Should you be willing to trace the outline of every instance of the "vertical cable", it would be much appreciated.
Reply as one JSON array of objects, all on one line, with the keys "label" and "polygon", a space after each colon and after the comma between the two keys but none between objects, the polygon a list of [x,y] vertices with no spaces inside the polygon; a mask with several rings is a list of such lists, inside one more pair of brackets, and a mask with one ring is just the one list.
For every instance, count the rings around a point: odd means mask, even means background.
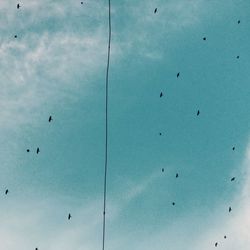
[{"label": "vertical cable", "polygon": [[110,54],[111,34],[111,2],[112,1],[108,0],[109,5],[108,7],[109,17],[108,15],[109,29],[108,47],[108,51],[107,66],[106,71],[105,96],[105,158],[104,177],[104,184],[103,203],[103,231],[102,246],[102,250],[105,250],[105,240],[106,220],[106,205],[107,183],[108,157],[108,94],[109,78],[109,74]]}]

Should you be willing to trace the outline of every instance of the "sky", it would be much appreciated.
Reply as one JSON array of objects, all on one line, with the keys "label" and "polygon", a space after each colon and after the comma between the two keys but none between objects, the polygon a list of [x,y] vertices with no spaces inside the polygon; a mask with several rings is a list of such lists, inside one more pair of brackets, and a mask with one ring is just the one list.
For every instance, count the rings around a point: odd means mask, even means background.
[{"label": "sky", "polygon": [[[111,0],[112,30],[109,89],[109,120],[106,231],[106,250],[137,250],[205,250],[214,249],[217,241],[219,250],[250,250],[250,115],[249,57],[250,53],[250,2],[246,0]],[[17,9],[17,0],[0,0],[0,155],[1,159],[0,172],[1,193],[0,198],[0,250],[25,250],[29,249],[66,250],[94,250],[102,248],[102,224],[105,130],[105,80],[108,39],[108,0],[86,0],[82,1],[70,0],[19,1],[21,8]],[[51,114],[53,121],[49,124],[48,119]],[[40,153],[36,154],[36,147],[40,147]],[[71,220],[67,219],[69,212],[72,216]],[[10,192],[5,195],[6,188]],[[233,212],[228,212],[230,206]]]}]

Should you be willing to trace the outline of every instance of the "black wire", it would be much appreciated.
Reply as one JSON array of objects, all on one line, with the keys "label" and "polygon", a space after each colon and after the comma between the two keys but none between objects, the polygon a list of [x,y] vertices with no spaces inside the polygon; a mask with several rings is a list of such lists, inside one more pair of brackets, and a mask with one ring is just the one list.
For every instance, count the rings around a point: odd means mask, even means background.
[{"label": "black wire", "polygon": [[104,177],[104,184],[103,203],[103,233],[102,246],[102,250],[106,249],[105,248],[105,240],[106,220],[106,197],[107,191],[106,193],[107,187],[107,183],[108,157],[108,94],[109,78],[109,74],[110,54],[111,34],[111,0],[108,0],[109,6],[109,17],[108,15],[109,21],[109,30],[108,49],[108,55],[106,73],[106,81],[105,85],[106,90],[105,97],[105,158]]}]

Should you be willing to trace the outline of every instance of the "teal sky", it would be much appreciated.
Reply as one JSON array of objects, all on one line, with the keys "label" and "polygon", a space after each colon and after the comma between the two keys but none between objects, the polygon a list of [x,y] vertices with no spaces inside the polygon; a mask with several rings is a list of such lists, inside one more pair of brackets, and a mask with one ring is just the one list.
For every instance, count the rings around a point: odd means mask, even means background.
[{"label": "teal sky", "polygon": [[[112,32],[109,93],[109,153],[107,197],[107,227],[106,250],[137,250],[210,250],[218,241],[218,249],[229,250],[250,249],[250,178],[249,174],[250,156],[249,134],[250,130],[250,79],[249,75],[250,37],[250,2],[246,0],[112,0]],[[82,6],[81,1],[69,0],[20,1],[21,7],[18,11],[14,0],[0,1],[0,105],[1,119],[0,130],[1,184],[0,209],[0,250],[30,249],[65,250],[88,250],[101,249],[105,127],[105,80],[108,34],[108,0],[86,0]],[[48,119],[51,114],[54,120],[49,124]],[[69,211],[73,219],[67,221]],[[38,146],[41,151],[39,155],[35,151]],[[230,205],[233,212],[227,213]],[[234,182],[229,181],[232,177],[236,177]],[[3,194],[9,188],[9,195]],[[180,71],[180,78],[175,77]],[[158,97],[163,91],[163,98]],[[200,116],[195,115],[200,109]],[[180,178],[175,178],[177,172]]]}]

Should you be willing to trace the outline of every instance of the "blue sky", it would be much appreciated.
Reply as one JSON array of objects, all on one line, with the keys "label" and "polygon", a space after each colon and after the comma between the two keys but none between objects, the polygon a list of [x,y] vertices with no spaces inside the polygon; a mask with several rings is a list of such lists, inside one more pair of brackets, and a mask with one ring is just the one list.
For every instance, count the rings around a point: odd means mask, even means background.
[{"label": "blue sky", "polygon": [[[249,190],[250,186],[249,168],[250,160],[249,131],[250,90],[249,79],[250,2],[246,0],[192,0],[188,1],[182,0],[118,0],[112,2],[112,33],[109,100],[109,150],[106,249],[135,250],[163,249],[182,250],[212,250],[216,241],[219,249],[233,250],[250,248]],[[68,0],[20,1],[21,9],[16,9],[17,1],[0,1],[0,84],[1,132],[0,143],[1,171],[0,180],[2,192],[0,204],[0,250],[29,249],[66,250],[70,249],[81,250],[100,249],[102,236],[102,208],[105,126],[105,77],[108,35],[108,2],[103,0],[83,1]],[[53,115],[53,123],[48,123],[49,115]],[[38,146],[42,152],[38,155],[34,152]],[[5,197],[4,192],[7,187],[10,193]],[[69,222],[67,216],[70,211],[72,218]],[[165,95],[159,99],[160,91]],[[235,175],[235,182],[229,181]],[[229,215],[228,206],[233,209]],[[178,171],[179,179],[174,177]],[[180,71],[180,78],[175,77]],[[201,114],[196,116],[197,109]],[[155,7],[159,11],[154,14]]]}]

